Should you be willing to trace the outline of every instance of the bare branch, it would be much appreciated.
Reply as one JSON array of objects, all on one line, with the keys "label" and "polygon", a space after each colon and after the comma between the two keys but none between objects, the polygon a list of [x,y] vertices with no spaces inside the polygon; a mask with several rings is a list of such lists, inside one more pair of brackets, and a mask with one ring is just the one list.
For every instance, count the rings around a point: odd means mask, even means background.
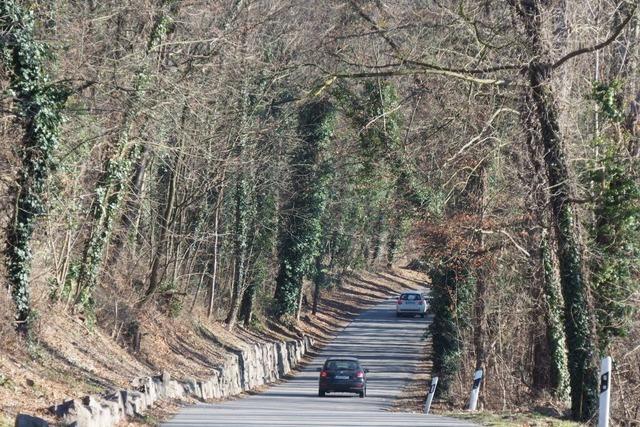
[{"label": "bare branch", "polygon": [[523,247],[517,243],[513,237],[506,231],[502,228],[499,232],[507,237],[513,243],[515,247],[528,257],[531,257],[530,253]]},{"label": "bare branch", "polygon": [[491,127],[494,120],[503,112],[510,112],[519,115],[519,112],[510,108],[500,108],[495,112],[487,122],[485,126],[478,135],[473,138],[466,144],[456,153],[451,157],[444,162],[443,169],[449,163],[456,159],[456,158],[462,154],[469,148],[477,142],[480,141],[482,142],[492,138],[482,138],[485,132]]},{"label": "bare branch", "polygon": [[382,28],[357,4],[355,0],[348,1],[356,11],[360,17],[370,24],[375,31],[380,35],[395,52],[397,59],[403,63],[439,71],[443,73],[464,74],[482,74],[491,73],[499,71],[517,70],[521,71],[525,70],[528,66],[527,64],[510,64],[498,65],[490,67],[473,69],[444,67],[439,65],[410,59],[406,58],[402,51],[401,46],[392,39],[387,33],[387,31]]},{"label": "bare branch", "polygon": [[613,42],[620,34],[624,28],[630,21],[634,15],[637,5],[635,5],[631,11],[624,21],[618,26],[610,37],[604,41],[600,43],[590,47],[578,49],[566,55],[552,65],[552,69],[556,69],[563,65],[564,63],[573,58],[586,53],[590,53],[601,49],[607,46]]},{"label": "bare branch", "polygon": [[513,81],[502,79],[490,79],[478,78],[460,73],[446,70],[432,69],[425,68],[423,69],[412,69],[388,71],[376,72],[344,73],[335,74],[332,76],[339,78],[360,78],[383,77],[429,74],[442,75],[452,77],[457,79],[479,84],[501,86],[499,87],[504,87],[513,85]]}]

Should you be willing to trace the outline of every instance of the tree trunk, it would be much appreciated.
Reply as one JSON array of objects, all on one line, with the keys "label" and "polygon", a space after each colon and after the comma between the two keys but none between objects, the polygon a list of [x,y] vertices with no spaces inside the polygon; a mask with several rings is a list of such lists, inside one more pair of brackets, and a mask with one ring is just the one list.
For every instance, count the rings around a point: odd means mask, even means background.
[{"label": "tree trunk", "polygon": [[554,226],[558,242],[558,256],[562,290],[565,303],[565,328],[569,357],[569,365],[571,388],[572,414],[575,419],[585,421],[591,418],[596,412],[598,399],[598,380],[592,331],[593,322],[587,298],[587,286],[584,280],[582,251],[578,237],[578,223],[575,211],[571,203],[573,192],[570,185],[571,179],[561,137],[556,106],[552,91],[549,85],[550,69],[548,65],[540,64],[531,64],[529,71],[529,78],[540,126],[545,154],[544,158],[551,192],[550,199]]},{"label": "tree trunk", "polygon": [[312,314],[315,315],[317,314],[317,308],[319,303],[321,290],[321,286],[324,285],[325,279],[325,274],[323,270],[322,260],[322,256],[320,254],[316,259],[315,267],[316,269],[316,273],[314,277],[314,292],[313,299]]},{"label": "tree trunk", "polygon": [[139,303],[139,307],[143,305],[152,298],[158,288],[162,278],[161,269],[161,265],[166,255],[167,249],[167,234],[174,214],[177,182],[178,177],[177,168],[179,167],[180,155],[176,153],[176,157],[169,171],[169,186],[167,193],[164,210],[159,224],[160,232],[155,253],[154,253],[149,280],[149,284],[143,298]]},{"label": "tree trunk", "polygon": [[567,369],[567,362],[565,334],[562,326],[563,322],[562,308],[564,303],[561,293],[559,280],[553,260],[553,256],[549,244],[548,234],[545,232],[541,239],[540,256],[543,268],[545,314],[548,348],[550,360],[549,361],[549,373],[550,387],[553,394],[559,398],[565,398],[569,387],[569,379]]},{"label": "tree trunk", "polygon": [[194,308],[197,301],[204,282],[204,280],[206,276],[206,268],[200,275],[200,279],[199,279],[195,294],[189,311],[191,313],[193,313]]},{"label": "tree trunk", "polygon": [[16,2],[4,1],[0,3],[0,31],[2,35],[3,62],[19,112],[18,116],[23,118],[24,135],[21,148],[21,166],[18,172],[16,197],[14,202],[15,210],[7,233],[6,248],[6,261],[9,284],[16,309],[17,330],[26,335],[31,314],[30,287],[32,254],[31,249],[32,236],[38,217],[46,210],[42,198],[46,188],[46,182],[52,167],[52,159],[57,148],[60,129],[63,119],[62,113],[68,96],[67,90],[61,84],[49,82],[46,73],[46,56],[43,45],[34,38],[34,18]]},{"label": "tree trunk", "polygon": [[219,190],[215,211],[214,228],[214,240],[211,283],[207,313],[207,317],[210,319],[212,314],[215,292],[218,266],[219,238],[219,222],[220,210],[222,205],[224,190],[224,181]]},{"label": "tree trunk", "polygon": [[248,192],[246,178],[244,171],[241,171],[236,186],[234,198],[235,204],[234,246],[235,271],[233,277],[232,292],[229,311],[225,321],[229,330],[233,329],[237,319],[241,301],[245,279],[247,239],[247,206]]},{"label": "tree trunk", "polygon": [[534,356],[532,373],[533,379],[533,386],[536,391],[548,390],[556,397],[564,399],[568,391],[568,378],[565,333],[564,335],[562,311],[564,304],[561,294],[557,264],[554,260],[548,228],[550,212],[549,205],[549,196],[545,174],[542,144],[540,140],[539,123],[530,109],[533,102],[530,91],[524,95],[523,107],[521,114],[526,135],[526,145],[530,167],[523,167],[523,170],[531,170],[530,174],[523,176],[523,180],[530,186],[531,192],[528,210],[532,219],[529,243],[530,251],[538,256],[531,263],[531,276],[537,285],[532,287],[532,298],[535,306],[532,312],[532,319],[544,317],[546,329],[542,333],[537,323],[532,324],[534,348]]},{"label": "tree trunk", "polygon": [[513,3],[521,17],[535,60],[528,65],[527,73],[536,115],[540,125],[541,139],[544,152],[544,160],[550,191],[550,202],[552,214],[552,221],[556,236],[561,286],[565,305],[564,309],[571,391],[571,407],[573,419],[584,421],[591,419],[597,410],[598,398],[598,381],[595,348],[592,335],[593,327],[593,319],[587,297],[587,286],[583,273],[583,256],[578,234],[578,219],[571,201],[573,197],[570,174],[558,120],[558,112],[553,90],[550,85],[553,69],[550,63],[544,61],[551,57],[548,47],[543,38],[543,3],[530,0],[521,0],[517,3]]},{"label": "tree trunk", "polygon": [[301,313],[303,303],[304,295],[304,283],[303,283],[299,291],[297,305],[295,316],[296,321],[299,321]]},{"label": "tree trunk", "polygon": [[257,285],[253,283],[245,289],[243,294],[241,306],[241,317],[245,326],[249,326],[252,320],[253,316],[253,310],[256,291]]},{"label": "tree trunk", "polygon": [[152,50],[163,41],[169,30],[169,17],[163,6],[156,19],[142,58],[142,63],[134,79],[134,87],[124,106],[124,114],[118,135],[114,143],[113,152],[107,163],[105,173],[96,187],[92,209],[93,217],[93,223],[90,237],[85,247],[75,295],[75,302],[84,306],[91,300],[91,295],[101,267],[106,248],[109,243],[114,221],[126,191],[126,179],[130,176],[132,164],[138,158],[140,147],[130,142],[130,133],[141,108],[143,95],[151,80],[147,77],[150,67]]},{"label": "tree trunk", "polygon": [[375,266],[377,263],[383,250],[384,240],[385,223],[386,219],[384,213],[380,212],[375,226],[374,247],[370,261],[370,266]]},{"label": "tree trunk", "polygon": [[142,148],[140,155],[137,159],[134,167],[130,185],[131,190],[126,200],[126,205],[120,221],[124,232],[117,239],[114,243],[114,259],[118,259],[127,239],[131,239],[132,241],[137,243],[140,239],[138,235],[138,230],[137,226],[140,213],[140,202],[142,195],[145,175],[150,159],[150,151],[146,143]]},{"label": "tree trunk", "polygon": [[309,274],[318,253],[322,227],[321,218],[324,212],[327,198],[327,184],[328,172],[323,160],[333,132],[335,113],[333,105],[325,100],[317,100],[307,104],[300,110],[298,130],[302,140],[295,155],[291,160],[293,172],[293,195],[289,205],[297,210],[288,217],[281,238],[280,265],[276,283],[275,299],[276,305],[276,315],[280,318],[298,315],[304,276]]},{"label": "tree trunk", "polygon": [[401,219],[395,218],[392,223],[391,228],[390,234],[387,240],[387,248],[386,259],[388,268],[392,267],[398,250],[400,237],[400,226]]},{"label": "tree trunk", "polygon": [[[475,268],[476,286],[474,308],[474,348],[476,357],[475,366],[475,370],[485,369],[486,355],[485,345],[486,337],[486,333],[485,329],[486,319],[485,309],[486,301],[487,287],[485,277],[485,269],[481,267]],[[484,163],[478,166],[477,177],[477,187],[474,192],[475,204],[475,209],[478,216],[478,223],[476,235],[477,245],[477,252],[482,254],[485,250],[485,238],[482,232],[484,225],[487,188],[487,165]]]}]

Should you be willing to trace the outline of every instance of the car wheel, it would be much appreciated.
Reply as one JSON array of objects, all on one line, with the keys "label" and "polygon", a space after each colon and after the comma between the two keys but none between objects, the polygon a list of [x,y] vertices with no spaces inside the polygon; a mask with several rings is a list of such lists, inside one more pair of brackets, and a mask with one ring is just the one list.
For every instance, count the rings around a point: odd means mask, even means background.
[{"label": "car wheel", "polygon": [[396,317],[400,317],[400,313],[398,312],[396,312]]},{"label": "car wheel", "polygon": [[323,390],[319,390],[318,394],[320,398],[321,397],[325,397],[326,392]]},{"label": "car wheel", "polygon": [[421,318],[424,318],[425,316],[425,315],[423,312],[421,315]]},{"label": "car wheel", "polygon": [[365,396],[365,392],[363,391],[361,391],[358,393],[360,398],[364,398]]}]

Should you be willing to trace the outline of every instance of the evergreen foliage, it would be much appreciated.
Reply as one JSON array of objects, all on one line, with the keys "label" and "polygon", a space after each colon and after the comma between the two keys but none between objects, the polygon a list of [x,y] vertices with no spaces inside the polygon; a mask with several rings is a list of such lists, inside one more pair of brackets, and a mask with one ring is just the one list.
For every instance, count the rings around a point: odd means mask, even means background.
[{"label": "evergreen foliage", "polygon": [[18,107],[17,114],[23,124],[25,132],[21,149],[22,162],[18,175],[18,191],[16,197],[14,219],[7,238],[7,264],[13,299],[16,306],[16,318],[19,330],[26,333],[31,312],[29,290],[32,254],[31,249],[31,241],[37,220],[45,211],[44,193],[47,180],[54,166],[53,159],[57,148],[61,125],[63,121],[63,109],[70,93],[66,86],[50,82],[46,69],[48,53],[48,47],[37,40],[34,32],[35,20],[32,11],[27,10],[14,0],[0,1],[0,30],[3,34],[1,49],[3,64],[10,74],[12,94]]},{"label": "evergreen foliage", "polygon": [[298,130],[301,142],[292,158],[293,182],[293,193],[289,208],[290,214],[287,218],[282,233],[280,247],[280,265],[275,294],[276,306],[276,314],[280,317],[296,314],[303,278],[313,273],[315,260],[319,253],[319,244],[321,237],[321,218],[325,208],[329,190],[327,186],[330,171],[324,160],[325,153],[331,141],[335,124],[335,109],[328,100],[314,100],[304,105],[299,114]]},{"label": "evergreen foliage", "polygon": [[569,389],[569,380],[568,373],[565,336],[563,326],[564,318],[563,309],[564,303],[557,278],[554,269],[548,235],[545,232],[542,237],[540,252],[542,261],[544,287],[543,291],[544,297],[547,332],[547,339],[549,347],[550,357],[550,364],[549,368],[550,378],[550,384],[552,392],[558,398],[565,398]]},{"label": "evergreen foliage", "polygon": [[634,308],[630,299],[638,289],[638,278],[632,274],[632,267],[637,264],[639,257],[638,239],[640,235],[640,189],[630,174],[628,168],[632,167],[630,163],[625,164],[609,157],[601,159],[602,167],[594,171],[591,178],[597,183],[595,187],[594,211],[595,221],[591,231],[595,247],[595,258],[592,266],[593,276],[593,286],[596,294],[600,350],[604,355],[613,338],[626,336],[633,321]]},{"label": "evergreen foliage", "polygon": [[248,285],[244,293],[240,311],[240,315],[245,325],[249,325],[252,321],[256,296],[261,294],[263,284],[268,280],[277,236],[277,200],[274,188],[269,188],[266,176],[262,176],[257,182],[255,193],[255,209],[252,213],[249,237],[250,254],[247,268],[250,273],[248,280]]},{"label": "evergreen foliage", "polygon": [[363,86],[361,94],[349,93],[344,87],[334,92],[347,116],[351,119],[358,130],[359,151],[357,155],[361,158],[361,167],[354,172],[351,184],[358,198],[354,203],[360,206],[360,213],[353,209],[348,217],[356,223],[355,227],[373,231],[371,238],[361,242],[363,262],[376,262],[386,246],[387,263],[392,263],[397,252],[401,247],[410,225],[413,208],[422,202],[415,203],[419,186],[411,165],[404,156],[401,138],[402,117],[398,112],[398,96],[394,85],[390,80],[377,79],[366,81]]},{"label": "evergreen foliage", "polygon": [[[638,168],[637,160],[625,157],[624,152],[629,135],[618,130],[613,132],[613,137],[606,133],[594,141],[594,148],[599,154],[586,164],[585,180],[591,189],[593,216],[589,230],[592,242],[593,256],[590,265],[593,277],[592,284],[596,302],[599,351],[605,356],[614,338],[627,336],[633,321],[634,307],[630,299],[639,288],[638,278],[632,271],[640,256],[640,187],[634,173]],[[594,83],[592,96],[608,121],[615,127],[623,118],[622,109],[619,105],[620,82],[614,81],[608,84],[603,82]]]},{"label": "evergreen foliage", "polygon": [[132,172],[132,168],[141,150],[140,144],[130,144],[130,134],[135,120],[141,107],[143,95],[151,83],[150,72],[150,54],[164,38],[171,29],[172,18],[163,7],[156,17],[154,25],[150,34],[142,62],[134,80],[134,88],[126,103],[123,121],[114,148],[114,152],[107,162],[106,169],[95,190],[95,199],[92,207],[93,217],[93,226],[89,240],[86,245],[75,291],[75,303],[89,314],[93,311],[93,292],[103,260],[104,253],[109,241],[116,216],[126,193],[127,184]]},{"label": "evergreen foliage", "polygon": [[440,377],[436,395],[446,398],[462,365],[464,337],[462,333],[470,327],[473,299],[474,281],[460,260],[443,260],[430,270],[431,283],[431,294],[432,298],[429,305],[430,314],[434,314],[434,320],[429,326],[429,330],[433,343],[433,375]]},{"label": "evergreen foliage", "polygon": [[545,151],[544,158],[549,185],[555,190],[550,194],[551,212],[558,244],[557,249],[562,293],[564,300],[564,317],[570,379],[572,417],[577,420],[586,421],[596,413],[598,402],[598,378],[596,365],[596,347],[592,331],[594,319],[588,305],[588,283],[585,279],[582,248],[578,239],[578,227],[576,210],[570,201],[572,193],[569,168],[558,120],[558,112],[555,108],[554,94],[548,82],[549,70],[541,65],[530,67],[529,73],[530,83],[540,125],[541,141]]}]

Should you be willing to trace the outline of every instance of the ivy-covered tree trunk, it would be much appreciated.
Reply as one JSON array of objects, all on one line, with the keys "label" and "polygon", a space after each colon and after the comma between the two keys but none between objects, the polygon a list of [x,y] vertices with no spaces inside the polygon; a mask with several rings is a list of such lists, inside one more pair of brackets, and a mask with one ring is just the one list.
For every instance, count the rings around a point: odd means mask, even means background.
[{"label": "ivy-covered tree trunk", "polygon": [[315,272],[313,280],[314,284],[314,288],[312,308],[312,314],[316,316],[318,307],[320,300],[321,288],[325,285],[326,281],[326,273],[322,261],[322,253],[316,257],[315,268]]},{"label": "ivy-covered tree trunk", "polygon": [[[142,195],[147,171],[151,158],[151,152],[147,144],[142,146],[140,154],[136,160],[133,170],[132,176],[129,183],[130,193],[125,202],[120,221],[123,229],[128,231],[124,236],[116,236],[114,243],[114,259],[118,259],[124,247],[125,243],[129,240],[139,244],[141,240],[141,236],[139,231],[140,219],[140,202]],[[132,247],[137,248],[137,244]]]},{"label": "ivy-covered tree trunk", "polygon": [[633,325],[634,313],[638,310],[631,302],[640,285],[633,272],[633,266],[637,261],[640,251],[636,245],[640,236],[640,225],[637,220],[640,216],[640,188],[620,164],[619,160],[609,160],[619,164],[603,166],[598,172],[605,176],[602,180],[595,208],[596,223],[592,229],[594,257],[592,267],[600,354],[606,355],[614,339],[628,334]]},{"label": "ivy-covered tree trunk", "polygon": [[239,316],[247,327],[252,321],[256,296],[265,282],[269,280],[269,268],[273,260],[275,251],[278,208],[277,203],[277,189],[273,187],[270,178],[271,169],[265,168],[260,174],[256,181],[255,200],[255,209],[253,213],[249,234],[251,243],[250,256],[250,273],[249,284],[244,292]]},{"label": "ivy-covered tree trunk", "polygon": [[373,241],[373,249],[370,261],[371,266],[375,266],[380,258],[383,250],[385,239],[386,232],[387,220],[383,211],[384,208],[382,208],[375,223],[375,231]]},{"label": "ivy-covered tree trunk", "polygon": [[[249,155],[248,150],[248,126],[250,103],[249,78],[246,74],[242,84],[242,93],[239,103],[241,117],[239,121],[238,136],[233,152],[238,166],[235,176],[235,186],[233,196],[234,221],[233,226],[233,249],[234,271],[230,304],[225,322],[230,331],[234,328],[237,320],[241,304],[246,280],[245,276],[247,267],[247,253],[249,234],[249,222],[254,216],[249,213],[255,213],[255,204],[250,193],[250,182],[253,178],[245,166],[246,161],[245,157]],[[246,56],[247,33],[243,34],[243,45],[242,54]]]},{"label": "ivy-covered tree trunk", "polygon": [[25,334],[29,327],[28,322],[32,311],[29,292],[32,255],[31,250],[31,239],[38,217],[46,211],[42,200],[45,190],[45,184],[50,173],[63,119],[62,113],[69,93],[63,86],[50,82],[45,69],[46,46],[36,40],[34,33],[34,20],[33,13],[24,9],[16,1],[7,0],[0,2],[0,31],[2,35],[2,52],[3,64],[9,76],[11,86],[25,132],[21,149],[21,166],[18,172],[18,186],[12,223],[7,234],[6,258],[9,283],[16,310],[17,329]]},{"label": "ivy-covered tree trunk", "polygon": [[583,255],[578,236],[578,222],[576,213],[572,203],[573,193],[568,163],[565,154],[564,142],[561,135],[557,107],[551,83],[553,68],[549,62],[550,54],[548,46],[544,41],[543,26],[543,3],[535,1],[522,0],[513,3],[522,20],[532,52],[537,59],[528,65],[527,76],[535,109],[535,113],[540,125],[541,141],[544,151],[544,162],[549,185],[552,220],[557,240],[558,259],[562,292],[564,298],[565,330],[567,340],[568,362],[570,377],[572,417],[577,420],[585,421],[593,417],[597,409],[598,399],[598,380],[593,332],[594,321],[587,299],[587,285],[584,275]]},{"label": "ivy-covered tree trunk", "polygon": [[[633,155],[629,141],[634,138],[636,117],[623,123],[624,118],[623,107],[619,99],[620,81],[609,83],[598,82],[594,84],[593,98],[598,102],[605,123],[610,125],[609,132],[604,131],[597,141],[597,148],[601,154],[588,164],[589,170],[585,175],[591,187],[593,215],[594,222],[589,228],[592,239],[590,266],[596,310],[599,352],[603,355],[607,355],[614,338],[627,336],[632,327],[637,308],[633,302],[633,297],[640,287],[640,281],[633,271],[640,253],[640,220],[640,183],[637,176],[640,163]],[[635,100],[629,111],[630,115],[637,115]]]},{"label": "ivy-covered tree trunk", "polygon": [[277,277],[275,294],[276,314],[280,317],[296,315],[304,277],[311,273],[315,259],[318,254],[321,229],[321,220],[327,198],[327,190],[326,186],[328,174],[324,159],[325,153],[332,136],[335,123],[335,112],[333,107],[327,100],[314,100],[303,106],[299,114],[298,131],[302,141],[291,161],[292,177],[292,194],[287,211],[289,212],[282,229],[279,273]]},{"label": "ivy-covered tree trunk", "polygon": [[461,366],[463,353],[463,343],[462,332],[469,327],[473,297],[473,281],[468,275],[461,261],[455,260],[444,260],[440,265],[436,265],[430,272],[432,287],[431,293],[432,299],[428,309],[435,317],[429,328],[433,342],[433,375],[441,378],[436,391],[438,397],[445,398],[449,396],[450,389]]},{"label": "ivy-covered tree trunk", "polygon": [[[486,313],[487,281],[486,268],[482,265],[475,268],[476,285],[474,307],[474,337],[473,339],[476,359],[475,364],[475,370],[485,369],[486,355]],[[483,162],[474,173],[474,176],[469,179],[470,183],[475,212],[478,218],[478,224],[475,238],[477,246],[477,252],[482,254],[485,250],[485,238],[482,231],[484,226],[485,219],[486,201],[488,189],[487,178],[487,162]]]},{"label": "ivy-covered tree trunk", "polygon": [[540,253],[539,257],[542,261],[543,273],[543,286],[545,317],[547,327],[546,334],[549,352],[549,385],[553,394],[560,398],[565,398],[569,387],[565,334],[563,326],[563,309],[564,303],[556,270],[553,260],[553,255],[549,246],[548,233],[544,232],[541,238]]},{"label": "ivy-covered tree trunk", "polygon": [[220,215],[223,204],[225,183],[223,178],[218,194],[215,207],[214,220],[214,237],[212,259],[210,263],[212,271],[211,274],[211,279],[209,291],[209,299],[207,309],[207,316],[210,320],[213,310],[215,293],[218,273],[218,266],[220,257],[219,254],[221,246],[219,240],[221,234],[220,229]]},{"label": "ivy-covered tree trunk", "polygon": [[[234,256],[236,267],[234,281],[238,279],[238,287],[234,286],[232,290],[232,306],[227,318],[227,323],[234,323],[236,319],[231,320],[231,316],[238,318],[246,325],[250,324],[253,314],[253,306],[257,289],[264,277],[266,267],[260,257],[261,254],[255,254],[256,258],[252,259],[255,251],[259,251],[256,239],[259,234],[257,220],[258,216],[257,199],[251,196],[246,188],[243,210],[243,218],[238,218],[236,210],[236,232],[242,232],[244,237],[238,235],[234,236]],[[243,267],[242,276],[238,275],[238,267],[240,263]],[[255,189],[251,189],[251,193],[255,195]],[[240,219],[245,224],[237,224]],[[251,277],[247,276],[251,271]]]},{"label": "ivy-covered tree trunk", "polygon": [[598,380],[592,331],[593,321],[587,298],[587,287],[583,273],[583,258],[578,235],[578,226],[576,214],[571,201],[573,193],[570,184],[571,180],[562,142],[555,103],[549,83],[550,67],[543,64],[531,64],[529,73],[529,77],[538,118],[540,122],[541,136],[546,154],[544,158],[550,187],[552,191],[550,197],[554,227],[558,241],[558,257],[562,289],[565,305],[565,329],[567,341],[571,391],[571,404],[572,414],[575,419],[585,421],[591,418],[597,410],[598,396]]},{"label": "ivy-covered tree trunk", "polygon": [[394,216],[391,220],[389,235],[386,246],[386,256],[387,266],[391,267],[396,260],[396,256],[401,249],[409,226],[408,221],[408,216],[404,213],[399,214],[401,215]]},{"label": "ivy-covered tree trunk", "polygon": [[91,233],[85,248],[81,267],[78,276],[75,297],[75,303],[84,306],[90,305],[92,294],[109,240],[114,222],[125,194],[128,179],[131,175],[132,166],[140,153],[140,146],[130,141],[130,135],[135,121],[141,108],[142,98],[151,81],[149,75],[153,50],[163,41],[170,28],[172,20],[164,6],[157,16],[145,50],[140,68],[136,74],[133,89],[130,96],[126,102],[124,114],[118,135],[114,144],[112,157],[107,162],[106,169],[95,190],[95,198],[92,205],[93,223]]},{"label": "ivy-covered tree trunk", "polygon": [[544,150],[540,141],[539,122],[529,107],[533,102],[530,90],[524,96],[521,115],[526,136],[526,145],[529,161],[529,167],[522,168],[532,173],[522,176],[531,190],[528,210],[531,217],[529,246],[532,253],[536,255],[531,261],[531,275],[536,284],[532,289],[533,306],[532,317],[538,319],[541,315],[545,320],[545,330],[541,331],[538,323],[532,324],[534,339],[534,358],[532,370],[533,386],[536,391],[547,390],[560,399],[566,398],[569,387],[565,334],[563,324],[563,312],[564,302],[561,292],[557,264],[554,260],[554,253],[551,247],[552,241],[549,235],[549,222],[550,218],[549,197],[543,155]]},{"label": "ivy-covered tree trunk", "polygon": [[242,296],[242,300],[240,308],[240,318],[245,326],[249,326],[253,319],[255,298],[256,296],[258,284],[252,281],[246,288]]},{"label": "ivy-covered tree trunk", "polygon": [[[234,260],[235,264],[230,305],[228,313],[225,321],[229,330],[233,329],[237,320],[245,279],[248,226],[249,195],[247,179],[244,171],[240,171],[236,178],[236,184],[234,194],[234,230],[233,234]],[[239,160],[243,151],[240,151],[238,158]]]}]

